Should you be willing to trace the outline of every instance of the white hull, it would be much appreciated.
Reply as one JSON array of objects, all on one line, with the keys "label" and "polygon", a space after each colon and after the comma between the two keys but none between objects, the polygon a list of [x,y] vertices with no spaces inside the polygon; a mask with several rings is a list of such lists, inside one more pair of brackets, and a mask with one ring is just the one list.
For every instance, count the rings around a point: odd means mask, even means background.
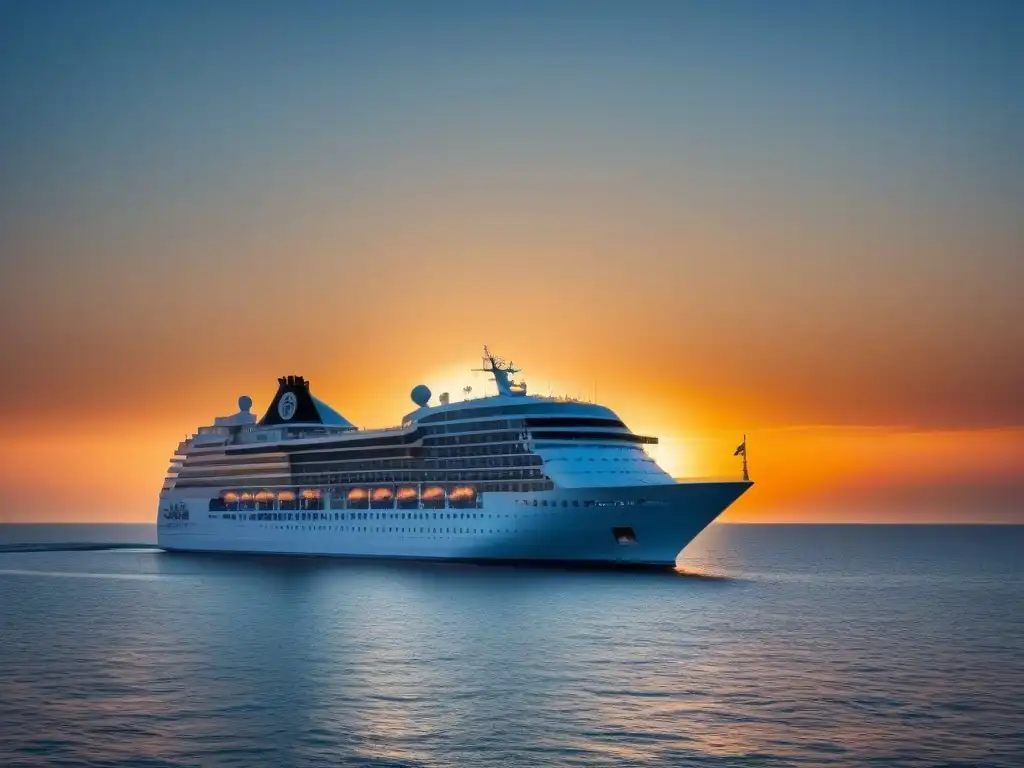
[{"label": "white hull", "polygon": [[[533,561],[672,566],[681,550],[751,485],[747,482],[694,482],[663,485],[562,489],[533,493],[486,493],[483,508],[428,510],[322,510],[327,519],[296,521],[226,519],[221,513],[208,511],[209,496],[190,497],[186,490],[165,492],[161,498],[161,509],[170,504],[187,505],[188,520],[158,518],[158,545],[166,550],[298,555],[456,560]],[[350,519],[353,512],[366,513],[368,519]],[[237,518],[247,518],[250,513],[238,513]]]}]

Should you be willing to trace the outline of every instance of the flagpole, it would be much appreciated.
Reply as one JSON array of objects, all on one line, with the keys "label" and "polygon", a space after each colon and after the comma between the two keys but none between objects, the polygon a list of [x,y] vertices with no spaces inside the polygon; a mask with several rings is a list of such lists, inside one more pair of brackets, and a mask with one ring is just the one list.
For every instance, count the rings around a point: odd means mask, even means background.
[{"label": "flagpole", "polygon": [[746,442],[747,438],[745,433],[743,439],[743,479],[745,482],[749,482],[748,466],[747,461],[747,447]]}]

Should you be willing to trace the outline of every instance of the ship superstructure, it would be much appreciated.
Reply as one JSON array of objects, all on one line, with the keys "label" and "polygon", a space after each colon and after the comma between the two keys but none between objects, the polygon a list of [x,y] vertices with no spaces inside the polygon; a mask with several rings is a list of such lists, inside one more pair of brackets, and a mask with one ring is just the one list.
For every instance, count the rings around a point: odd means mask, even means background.
[{"label": "ship superstructure", "polygon": [[179,444],[161,493],[158,532],[159,546],[171,550],[479,560],[592,562],[635,565],[673,565],[680,550],[751,485],[748,481],[677,481],[668,475],[644,449],[658,440],[634,434],[610,409],[594,403],[529,395],[525,383],[512,381],[517,369],[485,350],[483,370],[493,376],[498,395],[454,402],[444,393],[431,405],[432,392],[422,384],[411,391],[416,408],[396,428],[362,431],[311,393],[310,383],[300,376],[283,376],[265,414],[257,421],[250,397],[239,398],[239,413],[216,420]]}]

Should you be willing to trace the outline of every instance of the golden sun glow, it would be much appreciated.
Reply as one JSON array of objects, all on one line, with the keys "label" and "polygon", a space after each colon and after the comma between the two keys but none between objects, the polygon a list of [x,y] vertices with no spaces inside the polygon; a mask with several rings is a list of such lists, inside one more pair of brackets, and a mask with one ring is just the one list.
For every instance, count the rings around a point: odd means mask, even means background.
[{"label": "golden sun glow", "polygon": [[[750,472],[756,486],[723,515],[724,521],[791,520],[943,520],[974,504],[978,520],[1007,520],[1019,509],[1019,485],[1012,479],[1024,476],[1024,429],[915,431],[881,427],[813,426],[748,429]],[[220,395],[196,404],[172,424],[129,423],[125,432],[97,422],[79,424],[74,431],[40,428],[29,438],[24,433],[0,446],[0,486],[5,497],[5,521],[40,519],[148,522],[176,440],[213,416],[229,412],[238,392],[236,385],[216,386]],[[729,411],[701,420],[697,399],[676,397],[671,404],[642,389],[611,377],[602,403],[613,409],[633,431],[658,437],[661,443],[647,448],[650,455],[673,477],[739,477],[742,461],[733,455],[744,429],[708,429],[707,420],[729,420]],[[346,376],[323,374],[326,392],[313,387],[317,394],[357,422],[393,425],[409,408],[410,381],[396,382],[385,397],[364,397],[367,392],[381,393],[375,385],[361,393],[348,386],[337,396],[329,383]],[[489,385],[484,375],[461,374],[458,365],[447,365],[435,376],[423,376],[437,395],[465,381],[475,381],[473,394],[484,394]],[[442,488],[424,488],[426,499],[443,494]],[[362,404],[358,410],[344,407],[346,400]],[[359,489],[352,498],[367,498],[367,491]],[[564,372],[564,362],[553,371]]]}]

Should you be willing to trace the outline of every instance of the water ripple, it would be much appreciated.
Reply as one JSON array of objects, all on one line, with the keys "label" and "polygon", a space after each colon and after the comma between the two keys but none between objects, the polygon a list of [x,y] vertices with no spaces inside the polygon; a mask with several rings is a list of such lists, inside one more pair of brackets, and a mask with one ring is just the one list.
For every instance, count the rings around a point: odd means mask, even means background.
[{"label": "water ripple", "polygon": [[[146,550],[0,552],[0,765],[6,766],[450,766],[662,765],[671,766],[1022,766],[1024,754],[1020,692],[1024,687],[1024,585],[1019,556],[1024,540],[1020,529],[973,533],[987,539],[965,548],[962,528],[943,538],[927,531],[927,558],[920,537],[896,548],[891,533],[779,531],[724,526],[704,534],[691,554],[698,577],[253,558],[171,556]],[[822,552],[839,553],[823,564]]]}]

